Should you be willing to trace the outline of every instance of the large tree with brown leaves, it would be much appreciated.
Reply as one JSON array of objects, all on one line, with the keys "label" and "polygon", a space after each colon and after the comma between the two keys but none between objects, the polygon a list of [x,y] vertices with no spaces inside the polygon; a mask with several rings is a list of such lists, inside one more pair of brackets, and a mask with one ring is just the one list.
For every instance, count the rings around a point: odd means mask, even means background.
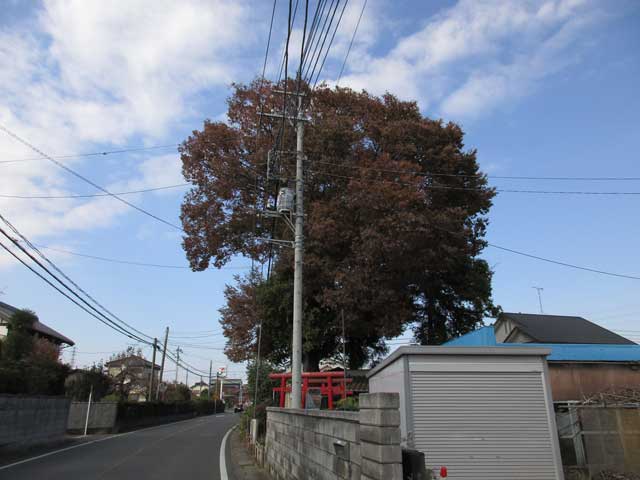
[{"label": "large tree with brown leaves", "polygon": [[[320,360],[338,352],[342,336],[342,314],[344,318],[349,363],[355,368],[386,352],[385,340],[398,335],[410,325],[421,344],[437,344],[476,327],[493,311],[490,268],[479,256],[485,245],[486,217],[494,194],[476,161],[476,152],[464,148],[462,130],[457,124],[423,118],[415,102],[404,102],[391,95],[378,97],[344,88],[314,90],[308,110],[309,120],[305,135],[305,232],[303,354],[306,369],[316,369]],[[236,285],[227,286],[221,323],[228,340],[226,352],[236,362],[254,356],[258,323],[263,322],[263,352],[276,364],[285,362],[290,353],[293,277],[293,252],[284,246],[275,249],[261,237],[292,238],[285,224],[256,214],[273,206],[278,186],[265,178],[267,153],[274,145],[285,151],[295,150],[295,136],[289,126],[281,135],[282,120],[260,116],[260,111],[281,110],[282,96],[272,92],[274,85],[255,81],[249,85],[236,85],[228,103],[228,123],[206,121],[202,131],[195,131],[181,146],[184,177],[193,184],[182,205],[182,221],[186,234],[183,245],[193,270],[222,266],[236,255],[249,256],[261,264],[273,253],[273,270],[268,280],[258,272],[237,279]],[[280,163],[280,186],[290,182],[295,158],[283,154]]]}]

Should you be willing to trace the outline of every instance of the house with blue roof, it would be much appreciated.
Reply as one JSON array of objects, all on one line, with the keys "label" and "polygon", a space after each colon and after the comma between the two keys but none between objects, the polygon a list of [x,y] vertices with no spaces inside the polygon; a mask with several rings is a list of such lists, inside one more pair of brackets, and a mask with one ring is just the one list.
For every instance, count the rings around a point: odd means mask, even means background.
[{"label": "house with blue roof", "polygon": [[507,348],[517,346],[547,347],[552,351],[547,358],[552,395],[555,402],[579,401],[601,392],[625,388],[640,388],[640,345],[581,317],[538,314],[502,313],[494,324],[483,327],[450,341],[444,344],[450,346],[494,346]]}]

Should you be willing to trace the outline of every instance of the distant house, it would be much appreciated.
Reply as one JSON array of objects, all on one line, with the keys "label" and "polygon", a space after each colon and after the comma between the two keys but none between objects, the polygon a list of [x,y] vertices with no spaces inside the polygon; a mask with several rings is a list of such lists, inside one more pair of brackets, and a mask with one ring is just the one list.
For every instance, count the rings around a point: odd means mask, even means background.
[{"label": "distant house", "polygon": [[576,401],[607,390],[631,387],[640,389],[640,345],[581,317],[536,314],[502,313],[493,325],[484,327],[447,342],[445,346],[502,346],[506,348],[518,346],[541,346],[551,348],[551,353],[547,358],[549,369],[549,377],[554,401]]},{"label": "distant house", "polygon": [[125,357],[112,360],[105,364],[106,373],[113,378],[117,388],[131,401],[145,401],[147,395],[150,376],[153,368],[154,380],[154,384],[158,385],[159,374],[161,367],[153,364],[144,358],[138,355],[130,355]]},{"label": "distant house", "polygon": [[202,392],[207,391],[208,391],[209,388],[206,382],[202,381],[196,383],[190,387],[192,398],[199,397],[201,396]]},{"label": "distant house", "polygon": [[[32,326],[31,331],[34,337],[39,338],[43,338],[57,345],[66,344],[72,346],[75,344],[72,340],[46,325],[38,320]],[[0,340],[6,338],[8,331],[8,326],[9,320],[13,314],[19,311],[19,309],[3,302],[0,302]]]},{"label": "distant house", "polygon": [[494,324],[494,332],[497,343],[540,343],[630,345],[636,343],[581,317],[538,314],[508,313],[502,313]]}]

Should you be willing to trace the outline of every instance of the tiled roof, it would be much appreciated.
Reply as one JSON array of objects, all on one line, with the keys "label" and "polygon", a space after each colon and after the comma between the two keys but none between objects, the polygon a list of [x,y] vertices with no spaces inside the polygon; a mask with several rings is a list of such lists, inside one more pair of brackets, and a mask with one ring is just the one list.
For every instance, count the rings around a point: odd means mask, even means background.
[{"label": "tiled roof", "polygon": [[[37,320],[32,326],[32,331],[39,333],[39,334],[53,338],[61,342],[61,343],[65,343],[71,346],[75,344],[72,340],[65,336],[61,334],[52,328],[48,326]],[[10,305],[0,301],[0,310],[4,310],[10,315],[19,311],[20,310]]]},{"label": "tiled roof", "polygon": [[509,320],[516,324],[519,329],[539,343],[599,344],[634,344],[634,342],[623,337],[581,317],[539,314],[505,313],[500,314],[498,321],[504,319]]}]

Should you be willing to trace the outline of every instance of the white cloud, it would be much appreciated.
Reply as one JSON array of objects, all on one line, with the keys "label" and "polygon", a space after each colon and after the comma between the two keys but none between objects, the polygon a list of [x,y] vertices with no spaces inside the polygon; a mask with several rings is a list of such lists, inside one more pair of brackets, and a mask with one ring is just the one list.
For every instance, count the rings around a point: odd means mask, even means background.
[{"label": "white cloud", "polygon": [[[0,123],[50,154],[71,153],[127,143],[157,143],[188,119],[207,116],[198,107],[199,95],[212,88],[224,86],[242,74],[243,64],[237,59],[257,38],[257,34],[245,28],[249,10],[244,4],[231,0],[194,0],[178,2],[167,0],[111,0],[107,2],[89,2],[82,0],[45,0],[31,22],[22,22],[13,27],[0,26],[0,64],[11,67],[0,69]],[[14,200],[0,198],[0,209],[28,235],[34,238],[51,235],[61,238],[67,232],[107,227],[129,209],[112,198],[96,198],[88,200]],[[49,161],[0,164],[0,194],[61,195],[86,191],[91,193],[91,187],[84,188]],[[104,178],[92,178],[98,183],[117,190],[148,188],[182,181],[178,154],[154,156],[135,167],[122,168],[122,176],[128,180],[107,182]],[[29,158],[38,155],[0,131],[0,151],[4,159]],[[82,160],[69,159],[65,163],[80,168]]]},{"label": "white cloud", "polygon": [[473,117],[532,92],[540,82],[576,60],[574,49],[578,51],[587,41],[581,42],[585,32],[606,17],[597,3],[590,0],[548,0],[543,2],[530,0],[461,0],[453,6],[430,18],[422,28],[412,34],[402,37],[383,56],[358,55],[366,61],[350,60],[348,71],[341,84],[378,93],[389,91],[407,99],[418,99],[422,108],[455,119]]}]

